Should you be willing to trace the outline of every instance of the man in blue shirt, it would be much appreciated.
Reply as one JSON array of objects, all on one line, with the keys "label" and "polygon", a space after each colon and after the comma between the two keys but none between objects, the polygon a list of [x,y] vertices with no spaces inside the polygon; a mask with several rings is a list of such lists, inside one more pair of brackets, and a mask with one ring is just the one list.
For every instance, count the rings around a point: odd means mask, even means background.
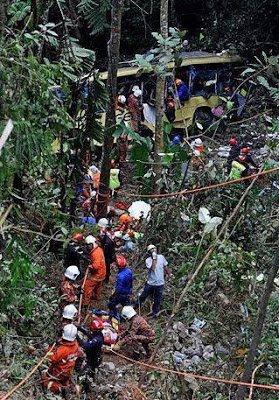
[{"label": "man in blue shirt", "polygon": [[186,85],[181,79],[177,78],[175,81],[175,82],[177,89],[179,99],[181,103],[183,103],[187,100],[189,99],[190,94],[189,90]]},{"label": "man in blue shirt", "polygon": [[116,280],[115,290],[111,297],[109,302],[108,307],[110,311],[115,317],[120,318],[117,310],[117,305],[120,304],[123,306],[129,305],[129,298],[132,293],[133,279],[133,274],[131,270],[127,266],[125,257],[121,255],[117,255],[115,263],[118,268],[118,272]]}]

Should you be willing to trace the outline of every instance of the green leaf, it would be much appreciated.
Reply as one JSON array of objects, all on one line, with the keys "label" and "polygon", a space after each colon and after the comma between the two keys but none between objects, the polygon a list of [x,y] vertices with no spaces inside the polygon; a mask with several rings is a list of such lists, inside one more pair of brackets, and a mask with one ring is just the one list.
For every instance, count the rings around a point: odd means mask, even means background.
[{"label": "green leaf", "polygon": [[68,235],[69,232],[67,228],[63,227],[61,227],[61,230],[64,235]]}]

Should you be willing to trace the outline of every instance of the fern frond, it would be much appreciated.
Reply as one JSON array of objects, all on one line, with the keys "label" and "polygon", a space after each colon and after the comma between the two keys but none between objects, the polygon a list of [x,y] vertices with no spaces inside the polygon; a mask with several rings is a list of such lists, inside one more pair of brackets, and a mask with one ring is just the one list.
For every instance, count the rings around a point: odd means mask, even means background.
[{"label": "fern frond", "polygon": [[85,20],[88,22],[88,25],[91,30],[91,35],[95,35],[102,32],[105,28],[109,26],[107,22],[107,14],[111,7],[111,0],[81,0],[78,6],[79,12],[84,15]]}]

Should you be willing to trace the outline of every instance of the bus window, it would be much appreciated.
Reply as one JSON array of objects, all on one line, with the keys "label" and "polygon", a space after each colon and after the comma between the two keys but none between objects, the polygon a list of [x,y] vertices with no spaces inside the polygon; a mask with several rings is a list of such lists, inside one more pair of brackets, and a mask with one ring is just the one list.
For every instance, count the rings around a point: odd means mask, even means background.
[{"label": "bus window", "polygon": [[217,93],[216,87],[217,81],[217,71],[215,70],[203,69],[199,69],[195,66],[190,66],[190,94],[193,96],[201,96],[206,98],[212,95],[216,95]]},{"label": "bus window", "polygon": [[218,71],[217,84],[217,94],[220,95],[229,95],[231,89],[232,71],[233,70],[226,68],[228,69],[221,69]]}]

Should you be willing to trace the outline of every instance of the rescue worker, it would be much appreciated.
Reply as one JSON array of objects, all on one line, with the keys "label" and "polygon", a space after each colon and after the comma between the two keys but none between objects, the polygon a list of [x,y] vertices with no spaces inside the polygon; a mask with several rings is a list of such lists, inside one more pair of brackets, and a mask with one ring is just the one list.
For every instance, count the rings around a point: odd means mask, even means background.
[{"label": "rescue worker", "polygon": [[111,229],[109,225],[107,225],[107,229],[102,230],[100,233],[100,243],[102,248],[104,252],[105,261],[106,265],[106,275],[105,282],[108,283],[109,281],[110,275],[111,273],[110,268],[112,263],[114,262],[116,254],[115,253],[115,243],[110,232],[110,228]]},{"label": "rescue worker", "polygon": [[245,155],[241,155],[236,159],[238,160],[233,160],[231,166],[231,170],[229,175],[229,179],[232,180],[239,179],[243,177],[248,175],[249,166],[245,162]]},{"label": "rescue worker", "polygon": [[99,301],[101,298],[101,292],[102,284],[106,276],[106,267],[104,253],[102,249],[98,244],[96,238],[91,235],[85,239],[85,243],[90,251],[90,258],[89,273],[84,286],[84,292],[83,305],[88,306],[92,299]]},{"label": "rescue worker", "polygon": [[120,252],[130,252],[135,250],[137,246],[136,245],[131,239],[131,238],[130,234],[126,233],[127,234],[123,235],[121,241],[122,241],[122,245],[116,249]]},{"label": "rescue worker", "polygon": [[244,147],[240,150],[240,154],[245,156],[245,160],[244,160],[246,164],[253,166],[256,170],[257,169],[259,168],[257,164],[254,161],[252,157],[249,152],[250,152],[250,151],[248,147]]},{"label": "rescue worker", "polygon": [[79,374],[79,377],[87,374],[94,378],[95,374],[95,370],[99,367],[102,361],[102,347],[104,343],[104,339],[102,331],[104,328],[103,322],[98,319],[94,319],[90,325],[90,331],[87,330],[79,326],[77,329],[88,337],[88,341],[84,341],[77,335],[77,340],[79,344],[84,350],[87,358],[86,363]]},{"label": "rescue worker", "polygon": [[103,230],[105,232],[107,227],[109,224],[109,222],[107,218],[102,218],[98,221],[97,225],[100,229],[100,234]]},{"label": "rescue worker", "polygon": [[114,194],[114,191],[120,187],[120,170],[117,166],[114,160],[111,160],[110,178],[109,187],[112,191],[112,194]]},{"label": "rescue worker", "polygon": [[128,149],[128,135],[124,134],[122,134],[117,140],[116,144],[118,157],[119,161],[120,164],[125,162],[126,160],[127,153]]},{"label": "rescue worker", "polygon": [[174,122],[175,118],[175,104],[173,100],[174,99],[169,99],[171,100],[168,100],[166,105],[166,109],[165,113],[170,123]]},{"label": "rescue worker", "polygon": [[167,266],[168,262],[162,254],[157,254],[156,246],[150,244],[147,249],[149,256],[146,260],[146,266],[148,270],[148,279],[143,291],[136,302],[132,304],[136,307],[140,306],[148,297],[152,296],[153,300],[153,304],[152,311],[149,315],[155,318],[159,316],[160,307],[164,289],[165,279],[165,270],[169,278],[172,276]]},{"label": "rescue worker", "polygon": [[63,327],[68,324],[70,324],[74,321],[77,316],[78,312],[77,308],[72,304],[68,304],[70,305],[65,306],[63,310],[62,319],[62,325]]},{"label": "rescue worker", "polygon": [[170,147],[173,147],[178,145],[181,146],[181,139],[179,135],[175,135],[172,140],[170,144]]},{"label": "rescue worker", "polygon": [[235,137],[231,137],[229,141],[230,148],[229,155],[227,161],[227,173],[230,175],[232,162],[238,158],[240,153],[241,145],[239,145]]},{"label": "rescue worker", "polygon": [[182,104],[189,99],[190,94],[189,90],[186,85],[181,79],[177,78],[176,80],[175,78],[175,83],[177,90],[177,92],[180,103],[182,103]]},{"label": "rescue worker", "polygon": [[101,172],[100,171],[96,166],[92,165],[89,169],[88,174],[92,180],[94,189],[98,189],[99,185]]},{"label": "rescue worker", "polygon": [[82,250],[79,244],[81,243],[83,239],[83,235],[80,233],[74,233],[72,236],[72,240],[70,240],[69,244],[68,244],[64,260],[64,266],[67,267],[71,265],[75,265],[79,268],[82,251]]},{"label": "rescue worker", "polygon": [[116,258],[115,264],[118,269],[118,273],[116,279],[115,289],[112,295],[109,300],[108,307],[110,311],[114,316],[118,318],[120,317],[117,310],[117,305],[122,304],[120,305],[124,306],[128,305],[130,300],[130,295],[132,294],[133,280],[133,275],[132,270],[128,268],[125,257],[119,254]]},{"label": "rescue worker", "polygon": [[193,151],[193,167],[200,170],[201,169],[203,169],[205,165],[203,159],[204,150],[204,146],[202,141],[200,138],[196,138],[191,144],[191,147]]},{"label": "rescue worker", "polygon": [[122,214],[119,219],[120,225],[118,229],[123,232],[124,232],[131,228],[130,227],[132,222],[132,217],[130,217],[128,213],[124,213],[126,214]]},{"label": "rescue worker", "polygon": [[142,91],[139,89],[137,89],[133,91],[133,93],[129,96],[128,101],[128,108],[132,118],[132,128],[135,132],[139,132],[139,127],[141,119],[141,116],[143,108],[142,108],[140,99],[142,95]]},{"label": "rescue worker", "polygon": [[129,322],[128,327],[120,336],[120,345],[127,344],[131,344],[133,348],[133,359],[139,359],[141,352],[141,347],[143,347],[146,353],[147,358],[151,356],[152,352],[150,348],[150,344],[154,342],[156,338],[154,330],[152,329],[144,318],[138,315],[132,306],[125,306],[122,310],[122,317]]},{"label": "rescue worker", "polygon": [[118,110],[122,112],[123,113],[125,109],[126,103],[126,97],[123,95],[119,95],[116,99],[116,110]]},{"label": "rescue worker", "polygon": [[60,292],[60,297],[61,301],[60,306],[62,308],[69,304],[74,303],[77,301],[77,294],[78,290],[80,287],[79,285],[75,283],[76,278],[80,275],[80,271],[76,265],[70,265],[66,270],[64,274],[64,278],[61,285]]},{"label": "rescue worker", "polygon": [[62,391],[63,388],[70,386],[70,379],[72,374],[74,370],[77,359],[81,354],[78,343],[76,339],[77,333],[77,328],[72,324],[66,324],[63,329],[62,339],[58,341],[58,343],[55,349],[48,353],[48,358],[51,363],[47,371],[42,372],[43,385],[49,389],[52,392],[57,394]]}]

